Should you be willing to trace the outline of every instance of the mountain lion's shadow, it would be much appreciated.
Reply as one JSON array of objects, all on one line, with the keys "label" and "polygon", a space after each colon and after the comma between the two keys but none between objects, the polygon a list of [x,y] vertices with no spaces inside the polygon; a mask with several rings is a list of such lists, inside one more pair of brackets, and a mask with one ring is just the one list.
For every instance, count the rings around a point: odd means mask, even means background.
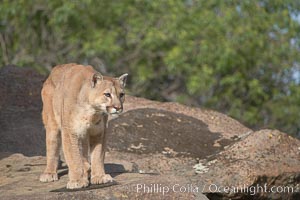
[{"label": "mountain lion's shadow", "polygon": [[[106,173],[111,175],[113,178],[119,175],[120,174],[128,172],[127,170],[126,172],[126,170],[122,164],[108,163],[106,163],[104,167],[105,167],[105,171]],[[63,176],[68,174],[68,167],[65,165],[61,165],[58,170],[58,177],[61,178]]]}]

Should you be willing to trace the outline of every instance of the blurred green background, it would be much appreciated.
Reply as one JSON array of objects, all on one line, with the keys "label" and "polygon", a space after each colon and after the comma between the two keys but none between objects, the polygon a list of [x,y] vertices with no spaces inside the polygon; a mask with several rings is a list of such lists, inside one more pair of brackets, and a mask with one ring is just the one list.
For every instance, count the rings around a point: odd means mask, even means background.
[{"label": "blurred green background", "polygon": [[52,66],[63,63],[74,62],[93,65],[102,73],[116,76],[126,72],[130,74],[128,88],[130,94],[162,101],[175,101],[189,105],[213,109],[228,114],[254,129],[270,127],[284,131],[294,136],[300,136],[300,68],[299,64],[300,58],[300,1],[294,0],[164,0],[71,0],[67,1],[59,0],[1,0],[0,5],[0,66],[13,64],[24,67],[32,67],[44,74],[48,73]]}]

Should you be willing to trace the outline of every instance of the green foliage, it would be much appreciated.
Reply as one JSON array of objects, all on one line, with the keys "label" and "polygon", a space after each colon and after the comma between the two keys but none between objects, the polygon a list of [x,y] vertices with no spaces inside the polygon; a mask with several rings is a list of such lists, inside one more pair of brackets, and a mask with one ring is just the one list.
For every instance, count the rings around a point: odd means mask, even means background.
[{"label": "green foliage", "polygon": [[50,70],[50,66],[62,63],[75,62],[94,65],[105,73],[118,75],[124,72],[130,72],[129,89],[132,94],[160,100],[177,101],[196,106],[200,105],[227,113],[254,128],[263,127],[277,128],[295,135],[300,133],[300,102],[300,91],[299,86],[300,78],[299,55],[300,27],[299,20],[300,2],[292,0],[259,0],[253,1],[223,0],[187,0],[183,1],[175,0],[153,1],[143,0],[117,0],[113,1],[79,0],[66,1],[58,0],[45,1],[35,0],[2,0],[0,7],[0,42],[1,46],[0,65],[13,64],[34,67],[44,73]]}]

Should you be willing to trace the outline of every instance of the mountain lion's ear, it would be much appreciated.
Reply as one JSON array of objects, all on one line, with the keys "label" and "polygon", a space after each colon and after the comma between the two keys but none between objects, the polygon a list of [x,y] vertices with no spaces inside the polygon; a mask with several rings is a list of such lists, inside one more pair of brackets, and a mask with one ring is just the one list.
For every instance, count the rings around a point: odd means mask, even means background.
[{"label": "mountain lion's ear", "polygon": [[92,88],[94,88],[98,81],[103,81],[103,76],[99,73],[97,72],[93,74],[91,84]]},{"label": "mountain lion's ear", "polygon": [[122,87],[125,87],[127,79],[128,74],[126,73],[122,75],[118,78]]}]

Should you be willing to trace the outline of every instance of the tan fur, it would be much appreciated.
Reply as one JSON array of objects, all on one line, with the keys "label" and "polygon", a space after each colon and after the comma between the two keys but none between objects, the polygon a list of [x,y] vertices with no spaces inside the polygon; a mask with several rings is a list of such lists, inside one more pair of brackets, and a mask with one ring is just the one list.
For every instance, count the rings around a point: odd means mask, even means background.
[{"label": "tan fur", "polygon": [[[44,172],[40,177],[40,181],[47,182],[58,180],[57,171],[59,156],[59,150],[62,143],[64,155],[69,169],[69,181],[66,187],[72,189],[86,187],[89,183],[88,179],[91,174],[91,184],[99,184],[112,181],[112,177],[104,172],[104,163],[106,136],[106,130],[108,114],[118,114],[122,112],[124,99],[126,97],[120,95],[124,94],[124,89],[127,73],[118,78],[104,77],[93,69],[93,67],[80,65],[73,63],[71,64],[61,65],[54,68],[43,86],[42,93],[43,108],[42,115],[44,124],[46,131],[47,166]],[[111,97],[106,97],[108,92]]]}]

